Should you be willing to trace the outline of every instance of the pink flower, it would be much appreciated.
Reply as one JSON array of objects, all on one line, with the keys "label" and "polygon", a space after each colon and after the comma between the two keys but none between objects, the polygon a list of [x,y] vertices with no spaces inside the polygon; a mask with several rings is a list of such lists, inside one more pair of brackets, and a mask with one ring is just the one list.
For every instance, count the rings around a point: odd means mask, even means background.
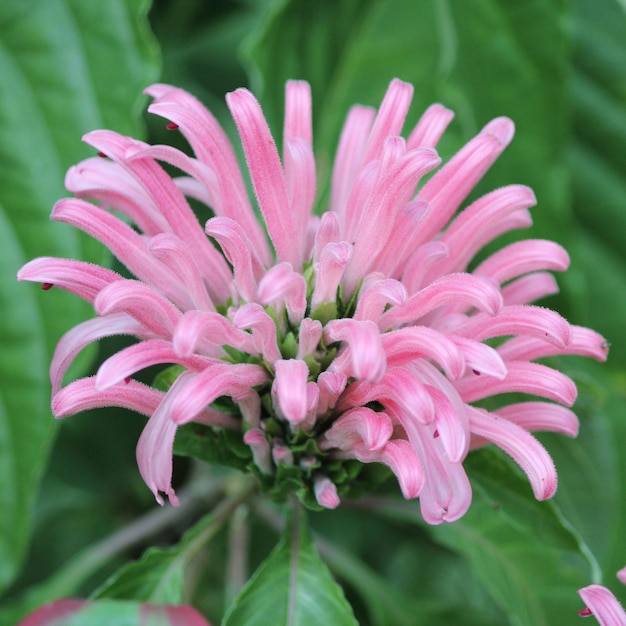
[{"label": "pink flower", "polygon": [[[617,599],[608,589],[600,585],[593,584],[579,590],[578,592],[586,605],[586,608],[579,611],[579,616],[584,617],[593,615],[598,621],[601,626],[626,626],[626,613]],[[617,574],[621,581],[623,575],[622,570]]]},{"label": "pink flower", "polygon": [[[214,117],[188,93],[163,84],[146,90],[155,100],[149,108],[185,136],[195,156],[102,130],[84,136],[100,155],[69,169],[65,186],[77,196],[59,201],[51,217],[83,230],[106,245],[135,278],[78,261],[39,257],[22,268],[17,278],[61,287],[91,302],[98,316],[73,328],[60,340],[51,367],[54,414],[59,418],[92,407],[115,405],[133,409],[150,417],[137,447],[138,468],[159,502],[163,493],[177,504],[171,484],[173,443],[179,426],[196,421],[218,432],[231,429],[249,449],[248,464],[266,490],[279,497],[295,489],[306,504],[333,508],[354,486],[367,484],[366,464],[381,463],[395,474],[405,498],[419,497],[423,519],[432,524],[459,519],[471,505],[471,488],[462,463],[471,449],[491,442],[509,454],[527,474],[536,498],[550,498],[556,490],[556,472],[550,456],[529,431],[546,429],[575,437],[579,423],[570,409],[577,392],[570,378],[535,360],[553,355],[576,354],[605,360],[608,346],[596,332],[568,324],[559,314],[530,303],[558,290],[550,271],[565,271],[570,260],[559,244],[532,239],[508,245],[468,271],[476,252],[506,231],[531,225],[528,209],[536,202],[531,190],[518,184],[498,189],[460,209],[466,197],[512,139],[514,124],[506,118],[495,119],[443,166],[435,148],[453,114],[440,105],[431,105],[405,139],[400,135],[414,88],[394,79],[378,110],[355,105],[345,121],[334,164],[328,211],[315,217],[316,182],[309,84],[287,82],[282,159],[257,101],[245,88],[228,94],[227,101],[240,135],[252,185],[266,229],[257,220],[233,149]],[[73,359],[87,344],[109,335],[133,335],[139,341],[103,362],[96,376],[63,385],[63,377]],[[163,390],[132,380],[136,372],[156,364],[170,365],[175,382]],[[488,411],[474,404],[510,391],[539,397]],[[202,229],[187,200],[203,202],[214,213]],[[180,170],[181,177],[168,176],[161,161]]]}]

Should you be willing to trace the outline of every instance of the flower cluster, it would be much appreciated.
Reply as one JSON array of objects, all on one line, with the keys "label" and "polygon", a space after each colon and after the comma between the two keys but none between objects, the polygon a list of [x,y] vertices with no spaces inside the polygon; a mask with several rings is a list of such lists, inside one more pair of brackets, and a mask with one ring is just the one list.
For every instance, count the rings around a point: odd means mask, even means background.
[{"label": "flower cluster", "polygon": [[[69,170],[65,185],[76,196],[58,201],[51,218],[82,230],[104,243],[135,278],[76,260],[37,258],[21,268],[18,278],[58,286],[92,303],[98,316],[73,328],[60,340],[51,367],[54,416],[61,417],[94,407],[123,406],[150,416],[136,448],[140,473],[161,504],[163,493],[176,505],[172,482],[172,452],[177,428],[194,421],[211,433],[229,433],[217,442],[236,442],[232,452],[277,497],[294,490],[307,505],[334,508],[343,496],[379,477],[377,468],[387,466],[396,476],[404,498],[419,498],[423,518],[432,524],[459,519],[471,505],[471,487],[462,463],[470,449],[493,442],[522,467],[538,500],[553,496],[557,476],[551,457],[529,431],[546,430],[576,436],[579,421],[571,411],[577,388],[567,376],[535,360],[553,355],[577,354],[605,360],[608,346],[595,331],[571,325],[556,312],[529,303],[558,291],[551,271],[566,270],[569,256],[558,244],[540,239],[514,242],[476,264],[472,259],[485,245],[509,230],[530,226],[534,192],[520,184],[499,188],[459,210],[464,200],[513,137],[514,125],[507,117],[493,120],[442,167],[435,146],[454,115],[440,104],[429,107],[405,139],[400,135],[413,93],[412,85],[393,79],[379,109],[353,106],[345,121],[333,167],[328,210],[315,216],[316,183],[310,87],[303,81],[287,82],[282,160],[256,97],[243,88],[226,96],[241,139],[254,192],[267,231],[257,219],[234,150],[214,117],[190,94],[162,83],[149,88],[150,111],[169,120],[168,128],[182,132],[195,156],[164,145],[151,145],[103,129],[84,137],[99,153]],[[139,340],[102,363],[96,375],[62,385],[68,366],[85,345],[111,335],[132,335]],[[131,378],[140,370],[156,364],[167,364],[171,384],[150,387]],[[489,411],[475,403],[511,392],[539,396]],[[188,200],[205,204],[213,213],[202,229]],[[179,169],[181,176],[171,177],[160,163]]]}]

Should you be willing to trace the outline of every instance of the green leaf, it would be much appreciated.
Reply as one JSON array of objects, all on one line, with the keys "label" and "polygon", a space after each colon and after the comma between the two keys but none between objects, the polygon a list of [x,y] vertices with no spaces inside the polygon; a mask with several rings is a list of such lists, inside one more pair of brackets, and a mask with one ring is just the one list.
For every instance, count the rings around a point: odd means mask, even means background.
[{"label": "green leaf", "polygon": [[186,568],[189,562],[198,552],[222,527],[224,520],[208,514],[186,532],[178,544],[166,549],[154,547],[148,549],[139,560],[125,565],[92,594],[93,599],[107,598],[130,599],[163,604],[178,604],[184,601],[184,581]]},{"label": "green leaf", "polygon": [[[512,624],[528,626],[549,626],[562,622],[562,617],[568,610],[575,614],[578,600],[575,590],[589,583],[588,549],[555,505],[549,502],[536,502],[524,476],[514,469],[503,454],[488,449],[470,455],[465,464],[472,482],[473,494],[472,504],[467,514],[456,522],[428,528],[435,541],[464,556],[487,591]],[[423,525],[418,511],[413,504],[396,505],[389,515]]]},{"label": "green leaf", "polygon": [[92,152],[80,143],[80,136],[88,130],[109,126],[124,133],[139,132],[140,91],[156,74],[155,49],[145,24],[147,4],[144,0],[112,0],[103,4],[76,0],[28,1],[0,3],[0,162],[0,234],[2,283],[0,287],[1,316],[0,321],[0,377],[3,381],[0,404],[0,590],[12,580],[22,560],[30,531],[32,504],[54,432],[49,406],[48,368],[53,346],[64,331],[90,314],[88,305],[55,289],[41,294],[36,286],[14,283],[17,268],[34,256],[47,255],[95,260],[104,258],[101,247],[68,227],[51,222],[48,217],[54,202],[64,195],[63,182],[66,167]]},{"label": "green leaf", "polygon": [[[342,122],[350,106],[355,103],[378,106],[390,80],[395,76],[415,84],[414,102],[405,127],[409,129],[426,107],[437,100],[456,111],[457,118],[439,146],[444,156],[456,150],[494,116],[508,115],[519,127],[515,141],[480,187],[483,192],[506,183],[523,183],[534,187],[540,205],[533,215],[537,225],[534,234],[564,240],[570,218],[567,202],[568,183],[563,158],[568,129],[567,94],[569,39],[566,29],[567,5],[566,0],[527,0],[523,3],[498,0],[419,2],[412,0],[346,0],[338,11],[334,0],[307,1],[293,0],[284,3],[268,18],[265,28],[249,45],[248,58],[255,87],[274,130],[281,128],[285,80],[298,77],[311,81],[314,103],[315,151],[323,188]],[[285,54],[284,50],[296,50],[297,54]]]},{"label": "green leaf", "polygon": [[278,545],[248,582],[225,617],[223,626],[264,626],[271,615],[271,623],[277,626],[307,626],[313,624],[330,624],[337,626],[356,624],[352,611],[342,592],[315,549],[300,508],[295,508],[293,517]]},{"label": "green leaf", "polygon": [[612,345],[611,362],[626,366],[626,332],[623,321],[626,297],[623,286],[626,280],[626,212],[623,205],[626,192],[626,67],[623,60],[626,56],[626,11],[613,0],[575,0],[574,5],[574,64],[571,83],[574,134],[568,155],[572,178],[574,210],[584,229],[578,246],[573,252],[573,265],[585,274],[578,279],[581,286],[576,314],[578,322],[592,325],[606,336]]}]

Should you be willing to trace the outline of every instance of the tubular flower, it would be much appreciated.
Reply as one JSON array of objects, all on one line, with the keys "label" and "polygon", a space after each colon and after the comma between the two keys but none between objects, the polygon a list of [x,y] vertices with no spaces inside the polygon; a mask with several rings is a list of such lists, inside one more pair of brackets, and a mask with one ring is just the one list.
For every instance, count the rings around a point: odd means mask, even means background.
[{"label": "tubular flower", "polygon": [[[432,525],[461,518],[471,503],[471,488],[462,463],[470,449],[493,442],[522,467],[538,500],[553,496],[557,475],[550,456],[529,431],[546,430],[576,436],[578,420],[570,410],[577,392],[570,378],[534,360],[553,355],[576,354],[604,360],[608,349],[603,338],[589,329],[572,326],[558,314],[530,303],[557,290],[550,272],[566,270],[569,256],[558,244],[533,239],[508,245],[468,271],[476,252],[504,232],[531,225],[528,209],[536,203],[532,190],[517,184],[498,189],[461,208],[463,201],[514,136],[513,122],[496,118],[443,166],[434,147],[453,116],[443,105],[431,105],[405,139],[400,135],[413,92],[412,85],[393,79],[378,110],[357,105],[348,112],[333,167],[328,211],[315,217],[316,173],[313,149],[310,88],[304,81],[287,82],[282,159],[256,98],[244,88],[226,95],[238,131],[263,225],[256,218],[234,150],[214,117],[187,92],[160,83],[149,88],[150,110],[184,135],[194,156],[163,145],[151,145],[101,129],[83,138],[100,154],[68,170],[65,186],[76,195],[56,203],[51,217],[85,231],[108,247],[134,278],[79,261],[39,258],[21,268],[18,278],[58,286],[91,302],[98,316],[73,328],[60,340],[51,366],[54,414],[59,418],[88,408],[113,405],[131,408],[150,417],[136,449],[140,472],[160,503],[164,494],[177,504],[171,483],[173,445],[179,427],[202,431],[205,442],[221,446],[221,459],[232,449],[233,464],[256,473],[263,488],[279,498],[295,490],[306,505],[329,508],[393,472],[406,499],[419,497],[423,518]],[[87,344],[110,335],[132,335],[139,341],[104,361],[96,375],[63,385],[64,375],[73,359]],[[475,404],[511,391],[540,397],[489,411]],[[167,367],[158,384],[148,386],[132,379],[136,372],[158,363]],[[207,204],[213,215],[202,228],[188,200]],[[172,178],[161,164],[175,167],[182,175]]]}]

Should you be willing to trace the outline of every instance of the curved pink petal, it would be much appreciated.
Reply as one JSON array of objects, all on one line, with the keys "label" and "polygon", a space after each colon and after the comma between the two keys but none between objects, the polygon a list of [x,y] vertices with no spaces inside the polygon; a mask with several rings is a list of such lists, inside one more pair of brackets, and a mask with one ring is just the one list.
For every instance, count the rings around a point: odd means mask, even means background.
[{"label": "curved pink petal", "polygon": [[182,315],[178,309],[167,299],[146,284],[139,281],[123,279],[110,284],[99,293],[94,302],[94,308],[99,315],[104,316],[121,312],[129,314],[143,325],[145,329],[163,338],[170,338],[175,327]]},{"label": "curved pink petal", "polygon": [[454,383],[459,393],[466,402],[473,402],[488,397],[504,393],[517,392],[535,395],[556,401],[569,406],[573,404],[577,396],[576,386],[570,378],[552,368],[539,364],[520,361],[507,362],[507,374],[505,378],[500,380],[485,376],[468,376],[461,380]]},{"label": "curved pink petal", "polygon": [[74,359],[87,345],[102,338],[117,335],[129,335],[146,339],[151,336],[138,321],[124,313],[119,313],[88,320],[74,327],[62,336],[57,345],[50,366],[50,375],[53,396],[61,389],[63,378]]},{"label": "curved pink petal", "polygon": [[257,219],[251,206],[235,152],[227,136],[213,115],[195,98],[186,92],[168,85],[158,84],[148,88],[145,92],[156,99],[147,109],[151,112],[164,117],[175,123],[189,142],[198,159],[209,166],[214,171],[217,178],[222,200],[222,215],[229,217],[241,224],[254,246],[262,261],[267,264],[271,259],[270,251],[262,227]]},{"label": "curved pink petal", "polygon": [[223,217],[215,217],[206,222],[205,230],[208,235],[216,239],[229,262],[233,267],[236,287],[244,301],[254,301],[257,293],[257,278],[262,272],[261,264],[254,254],[249,241],[240,225],[229,218]]},{"label": "curved pink petal", "polygon": [[118,351],[101,364],[96,375],[96,388],[104,390],[129,378],[137,372],[148,367],[159,364],[180,364],[193,371],[200,371],[215,361],[206,357],[192,355],[185,358],[178,355],[169,341],[154,339],[143,341]]},{"label": "curved pink petal", "polygon": [[368,320],[362,321],[345,318],[329,321],[324,330],[324,339],[327,344],[338,342],[345,342],[350,352],[350,359],[352,374],[359,380],[374,382],[380,380],[386,370],[386,359],[381,342],[381,336],[376,324]]},{"label": "curved pink petal", "polygon": [[245,89],[239,89],[226,95],[227,103],[239,131],[256,195],[278,260],[290,262],[294,268],[299,269],[303,261],[302,256],[304,241],[304,233],[299,231],[294,217],[290,211],[285,178],[273,137],[268,127],[259,104],[252,94]]},{"label": "curved pink petal", "polygon": [[509,420],[500,418],[497,414],[491,414],[484,410],[471,407],[469,411],[470,422],[473,433],[495,444],[514,459],[527,475],[537,500],[544,500],[553,496],[557,486],[557,476],[553,461],[543,446],[531,435],[524,429]]},{"label": "curved pink petal", "polygon": [[273,320],[259,304],[254,303],[250,303],[240,307],[234,315],[232,321],[234,326],[239,329],[251,329],[255,348],[269,363],[273,363],[282,357],[278,348],[276,327]]},{"label": "curved pink petal", "polygon": [[183,241],[170,233],[159,233],[150,240],[149,247],[150,252],[161,262],[170,269],[188,291],[194,307],[203,310],[215,310],[214,305],[208,293],[200,272],[192,256]]},{"label": "curved pink petal", "polygon": [[315,311],[316,307],[324,302],[335,302],[337,297],[337,289],[352,253],[352,246],[346,242],[331,242],[326,245],[320,253],[320,257],[318,262],[314,264],[315,274],[315,287],[311,299],[311,310]]},{"label": "curved pink petal", "polygon": [[606,588],[600,585],[593,584],[583,588],[578,591],[579,594],[587,608],[578,612],[582,616],[593,615],[601,626],[626,626],[626,613],[616,597]]},{"label": "curved pink petal", "polygon": [[442,306],[450,304],[458,305],[466,308],[475,307],[491,315],[495,315],[502,308],[502,299],[499,291],[493,283],[481,278],[468,274],[449,274],[435,281],[408,298],[405,304],[393,307],[382,316],[379,324],[381,328],[388,329],[407,323],[415,323],[427,314]]},{"label": "curved pink petal", "polygon": [[111,283],[122,278],[119,274],[111,270],[89,263],[66,259],[60,259],[52,257],[40,257],[27,263],[17,272],[17,281],[39,282],[45,285],[57,286],[76,295],[89,302],[93,302],[99,291]]},{"label": "curved pink petal", "polygon": [[249,364],[233,364],[218,362],[205,368],[202,372],[196,374],[176,396],[171,407],[171,418],[178,424],[186,423],[193,420],[202,410],[220,396],[229,396],[236,401],[242,397],[248,395],[251,389],[268,382],[268,375],[260,366]]},{"label": "curved pink petal", "polygon": [[473,274],[487,277],[501,284],[511,279],[527,273],[542,270],[565,271],[569,265],[569,255],[561,246],[551,241],[539,240],[525,240],[508,245],[495,253],[476,267]]},{"label": "curved pink petal", "polygon": [[91,409],[115,406],[133,410],[148,416],[152,414],[160,402],[164,394],[148,386],[133,380],[121,383],[105,390],[99,390],[95,384],[95,376],[78,379],[60,390],[52,399],[52,412],[56,418],[62,418],[72,414]]},{"label": "curved pink petal", "polygon": [[172,342],[174,349],[179,356],[186,357],[197,351],[207,352],[212,356],[220,356],[214,353],[213,349],[206,350],[206,342],[216,346],[227,345],[251,354],[258,354],[253,338],[250,334],[236,327],[225,317],[215,312],[193,311],[188,311],[179,320],[174,330]]},{"label": "curved pink petal", "polygon": [[447,127],[454,117],[454,112],[446,108],[440,104],[434,104],[429,106],[420,118],[417,124],[409,136],[407,143],[407,148],[412,149],[418,147],[435,147]]},{"label": "curved pink petal", "polygon": [[284,305],[287,311],[290,323],[296,325],[303,319],[307,306],[306,290],[307,286],[304,277],[300,274],[294,271],[289,263],[279,263],[267,271],[259,283],[258,294],[257,298],[260,303],[266,305]]},{"label": "curved pink petal", "polygon": [[465,359],[455,343],[444,334],[425,326],[413,326],[384,333],[381,337],[383,349],[387,357],[388,367],[400,366],[419,358],[432,358],[445,370],[447,375],[453,379],[461,378],[465,370]]},{"label": "curved pink petal", "polygon": [[546,431],[557,432],[570,437],[577,437],[579,429],[579,421],[576,415],[568,408],[556,404],[538,401],[532,401],[518,403],[499,408],[494,412],[499,416],[512,422],[528,431]]}]

